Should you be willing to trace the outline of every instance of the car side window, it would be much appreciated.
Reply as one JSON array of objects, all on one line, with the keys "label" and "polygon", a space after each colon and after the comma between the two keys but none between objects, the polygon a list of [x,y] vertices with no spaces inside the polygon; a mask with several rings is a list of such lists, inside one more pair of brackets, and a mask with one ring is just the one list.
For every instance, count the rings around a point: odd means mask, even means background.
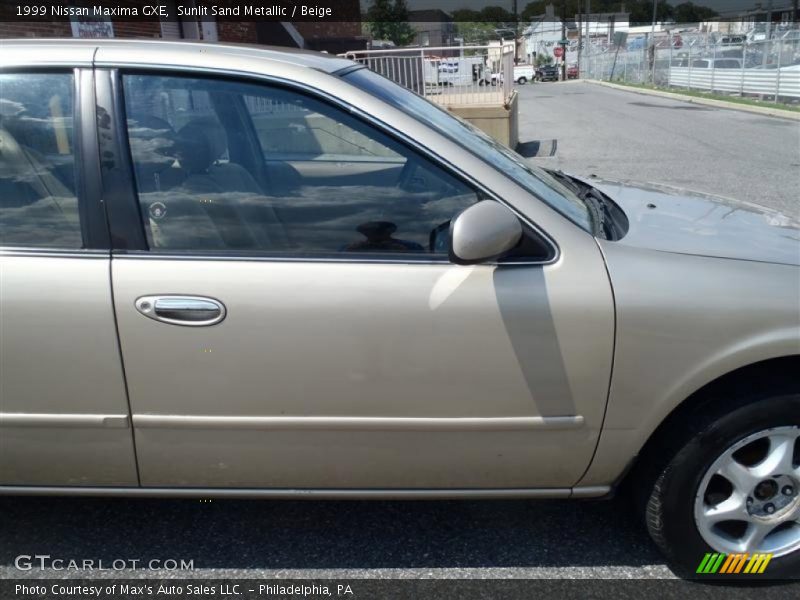
[{"label": "car side window", "polygon": [[370,125],[323,101],[280,87],[215,79],[133,74],[123,76],[127,113],[128,133],[142,214],[151,250],[214,251],[247,251],[283,255],[319,257],[372,254],[429,256],[447,254],[447,225],[460,211],[481,199],[478,193],[459,179]]},{"label": "car side window", "polygon": [[75,164],[73,138],[73,117],[74,97],[73,75],[52,73],[0,73],[0,245],[10,246],[79,249],[83,246],[75,185]]}]

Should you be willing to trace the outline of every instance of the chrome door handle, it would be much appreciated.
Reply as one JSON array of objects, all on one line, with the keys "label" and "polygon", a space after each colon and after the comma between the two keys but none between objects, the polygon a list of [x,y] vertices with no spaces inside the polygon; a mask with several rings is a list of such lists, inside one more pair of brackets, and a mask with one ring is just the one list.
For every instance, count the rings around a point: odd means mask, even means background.
[{"label": "chrome door handle", "polygon": [[149,318],[169,324],[189,326],[210,326],[220,322],[226,317],[226,308],[221,302],[212,298],[196,296],[168,295],[160,295],[156,296],[141,296],[135,302],[135,307],[140,313]]}]

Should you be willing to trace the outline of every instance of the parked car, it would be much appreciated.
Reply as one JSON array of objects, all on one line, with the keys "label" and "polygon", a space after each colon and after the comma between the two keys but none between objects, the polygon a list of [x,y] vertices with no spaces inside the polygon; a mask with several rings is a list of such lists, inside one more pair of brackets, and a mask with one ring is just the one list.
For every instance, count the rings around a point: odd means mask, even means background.
[{"label": "parked car", "polygon": [[[514,65],[513,72],[514,82],[523,85],[529,81],[533,81],[535,78],[535,72],[532,65],[521,64],[523,65]],[[503,72],[491,73],[491,81],[492,85],[498,85],[503,83]]]},{"label": "parked car", "polygon": [[513,70],[514,80],[518,84],[522,85],[535,79],[535,70],[533,65],[527,64],[520,64],[514,66]]},{"label": "parked car", "polygon": [[557,81],[559,78],[559,67],[555,65],[545,65],[537,68],[536,73],[536,81]]},{"label": "parked car", "polygon": [[647,42],[647,37],[643,35],[642,36],[632,37],[627,38],[625,45],[627,51],[639,50],[644,49]]},{"label": "parked car", "polygon": [[574,65],[569,65],[567,68],[567,79],[577,79],[579,76],[579,70],[577,64],[572,64]]},{"label": "parked car", "polygon": [[733,46],[741,48],[747,43],[747,36],[743,34],[741,35],[722,35],[717,41],[718,46],[725,46],[729,47]]},{"label": "parked car", "polygon": [[311,52],[222,45],[131,40],[6,40],[0,58],[0,325],[3,351],[0,355],[0,494],[31,494],[288,498],[600,498],[630,487],[652,537],[678,572],[693,575],[706,553],[769,553],[768,578],[800,573],[800,262],[797,219],[752,205],[645,184],[633,186],[544,170],[416,94],[350,60]]},{"label": "parked car", "polygon": [[742,60],[735,58],[702,58],[700,59],[695,59],[691,61],[691,69],[742,69]]}]

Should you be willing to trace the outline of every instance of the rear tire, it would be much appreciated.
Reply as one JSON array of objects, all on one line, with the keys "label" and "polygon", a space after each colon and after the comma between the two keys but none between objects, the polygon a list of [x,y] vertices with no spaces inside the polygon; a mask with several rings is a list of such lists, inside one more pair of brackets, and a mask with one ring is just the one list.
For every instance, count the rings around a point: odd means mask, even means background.
[{"label": "rear tire", "polygon": [[[733,400],[725,411],[714,411],[692,415],[686,420],[693,428],[670,432],[660,450],[672,454],[665,467],[653,469],[639,477],[638,490],[645,501],[645,518],[648,531],[678,575],[697,579],[762,580],[800,577],[800,393]],[[722,560],[716,573],[696,573],[706,553],[770,553],[774,553],[763,574],[719,574],[726,559]],[[657,449],[649,454],[655,458],[659,453]]]},{"label": "rear tire", "polygon": [[523,85],[527,83],[527,78],[523,76],[522,76],[518,78],[517,82],[518,84]]}]

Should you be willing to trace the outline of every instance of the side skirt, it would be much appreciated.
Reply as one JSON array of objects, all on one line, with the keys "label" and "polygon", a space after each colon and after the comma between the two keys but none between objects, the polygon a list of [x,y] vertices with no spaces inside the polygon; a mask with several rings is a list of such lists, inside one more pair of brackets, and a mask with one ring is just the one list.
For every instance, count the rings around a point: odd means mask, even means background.
[{"label": "side skirt", "polygon": [[369,490],[347,489],[267,489],[245,488],[155,488],[111,487],[53,487],[31,486],[0,486],[0,496],[69,496],[102,497],[211,498],[296,499],[408,500],[459,499],[543,499],[598,498],[608,495],[611,491],[610,486],[600,486],[571,488],[526,489],[389,489]]}]

